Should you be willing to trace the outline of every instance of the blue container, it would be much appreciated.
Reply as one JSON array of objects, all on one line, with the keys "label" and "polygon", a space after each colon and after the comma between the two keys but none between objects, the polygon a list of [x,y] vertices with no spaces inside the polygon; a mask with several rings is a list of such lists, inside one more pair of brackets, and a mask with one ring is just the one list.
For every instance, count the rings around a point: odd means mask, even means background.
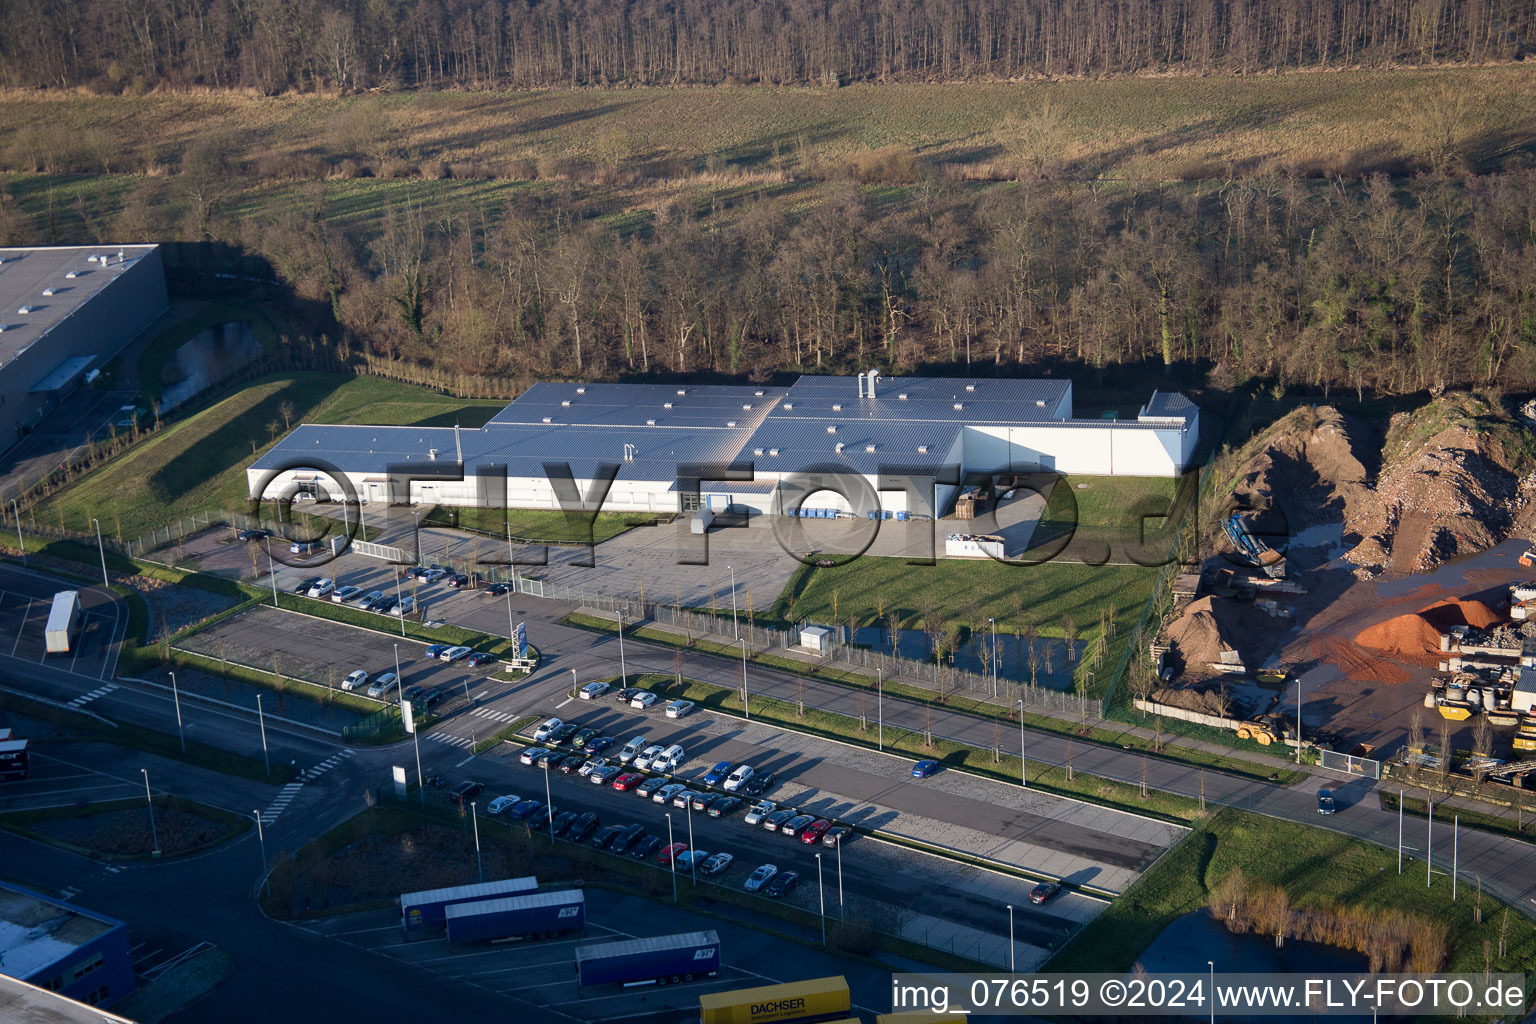
[{"label": "blue container", "polygon": [[869,520],[876,520],[884,517],[880,514],[880,510],[872,510],[868,512],[867,516]]},{"label": "blue container", "polygon": [[906,510],[897,510],[894,517],[899,521],[904,521],[908,519],[908,514]]}]

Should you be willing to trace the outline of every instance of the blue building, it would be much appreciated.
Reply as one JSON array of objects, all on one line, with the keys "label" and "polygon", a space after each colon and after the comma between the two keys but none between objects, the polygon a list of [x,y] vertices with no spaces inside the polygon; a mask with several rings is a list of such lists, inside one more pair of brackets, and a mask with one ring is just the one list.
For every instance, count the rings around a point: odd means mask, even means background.
[{"label": "blue building", "polygon": [[0,884],[0,973],[92,1006],[107,1006],[131,993],[135,987],[127,924],[18,886]]}]

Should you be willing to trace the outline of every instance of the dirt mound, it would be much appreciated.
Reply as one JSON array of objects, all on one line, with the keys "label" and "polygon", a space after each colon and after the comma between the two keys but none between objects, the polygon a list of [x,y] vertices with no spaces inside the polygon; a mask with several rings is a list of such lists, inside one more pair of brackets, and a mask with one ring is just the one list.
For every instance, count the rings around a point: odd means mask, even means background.
[{"label": "dirt mound", "polygon": [[1213,603],[1213,598],[1208,596],[1191,603],[1167,631],[1170,644],[1184,662],[1184,677],[1186,681],[1203,679],[1218,673],[1209,666],[1221,660],[1224,651],[1241,649],[1235,639],[1243,633],[1234,620],[1230,610],[1222,603]]},{"label": "dirt mound", "polygon": [[1504,616],[1483,602],[1457,599],[1449,599],[1422,609],[1419,614],[1442,633],[1456,626],[1467,626],[1476,629],[1487,629],[1504,621]]},{"label": "dirt mound", "polygon": [[1362,631],[1355,636],[1356,644],[1399,660],[1422,664],[1433,665],[1439,660],[1440,631],[1418,612],[1396,616]]},{"label": "dirt mound", "polygon": [[1370,502],[1370,482],[1375,464],[1373,432],[1368,426],[1330,406],[1308,407],[1295,409],[1245,445],[1235,456],[1239,461],[1229,475],[1233,481],[1231,492],[1241,507],[1277,510],[1277,521],[1269,524],[1278,533],[1291,533],[1315,524],[1346,520]]},{"label": "dirt mound", "polygon": [[1369,575],[1384,571],[1401,574],[1425,571],[1452,557],[1482,551],[1512,536],[1530,516],[1536,496],[1536,479],[1530,472],[1536,464],[1536,436],[1528,426],[1475,395],[1447,395],[1413,412],[1393,416],[1383,452],[1382,471],[1371,499],[1346,514],[1346,530],[1365,538],[1347,557]]}]

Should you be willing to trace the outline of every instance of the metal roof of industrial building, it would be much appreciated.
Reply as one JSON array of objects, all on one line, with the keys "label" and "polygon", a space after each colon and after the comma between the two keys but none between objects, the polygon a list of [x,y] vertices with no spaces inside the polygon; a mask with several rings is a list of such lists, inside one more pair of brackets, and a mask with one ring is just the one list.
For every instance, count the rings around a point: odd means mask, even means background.
[{"label": "metal roof of industrial building", "polygon": [[50,990],[38,987],[0,973],[0,1021],[19,1022],[26,1024],[134,1024],[130,1019],[77,1001]]},{"label": "metal roof of industrial building", "polygon": [[679,427],[730,429],[755,427],[785,393],[785,389],[743,386],[541,382],[535,384],[490,420],[488,425],[499,428],[510,425],[541,425],[545,423],[621,427]]},{"label": "metal roof of industrial building", "polygon": [[1192,401],[1181,393],[1154,391],[1148,402],[1140,411],[1139,418],[1150,419],[1185,419],[1199,408]]},{"label": "metal roof of industrial building", "polygon": [[[86,303],[139,258],[157,248],[153,245],[0,248],[0,342],[0,368],[9,363]],[[53,295],[44,296],[44,289],[53,289]],[[24,314],[18,311],[25,306],[29,311]]]},{"label": "metal roof of industrial building", "polygon": [[118,922],[20,887],[0,884],[0,972],[21,978],[28,978],[64,958],[74,950],[118,926]]}]

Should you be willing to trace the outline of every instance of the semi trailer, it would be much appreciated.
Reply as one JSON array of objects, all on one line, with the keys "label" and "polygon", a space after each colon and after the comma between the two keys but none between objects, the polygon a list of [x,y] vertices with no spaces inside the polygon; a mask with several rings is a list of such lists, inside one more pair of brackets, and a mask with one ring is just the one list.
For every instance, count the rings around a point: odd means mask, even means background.
[{"label": "semi trailer", "polygon": [[584,945],[575,950],[575,966],[581,987],[605,984],[633,985],[689,981],[715,975],[720,966],[720,945],[717,933],[711,930],[648,938]]},{"label": "semi trailer", "polygon": [[831,1022],[849,1017],[851,1005],[849,989],[845,977],[836,976],[754,988],[707,994],[700,997],[700,1024],[806,1024],[810,1022]]},{"label": "semi trailer", "polygon": [[584,896],[582,890],[561,890],[535,893],[526,895],[451,904],[445,908],[446,935],[450,942],[467,942],[543,938],[585,929]]},{"label": "semi trailer", "polygon": [[45,629],[45,644],[47,654],[64,654],[70,652],[78,628],[80,617],[80,604],[78,591],[65,591],[56,593],[51,606]]},{"label": "semi trailer", "polygon": [[476,883],[403,894],[400,898],[403,927],[408,940],[438,933],[446,924],[446,908],[456,904],[525,894],[538,891],[537,877],[529,876],[486,883]]}]

